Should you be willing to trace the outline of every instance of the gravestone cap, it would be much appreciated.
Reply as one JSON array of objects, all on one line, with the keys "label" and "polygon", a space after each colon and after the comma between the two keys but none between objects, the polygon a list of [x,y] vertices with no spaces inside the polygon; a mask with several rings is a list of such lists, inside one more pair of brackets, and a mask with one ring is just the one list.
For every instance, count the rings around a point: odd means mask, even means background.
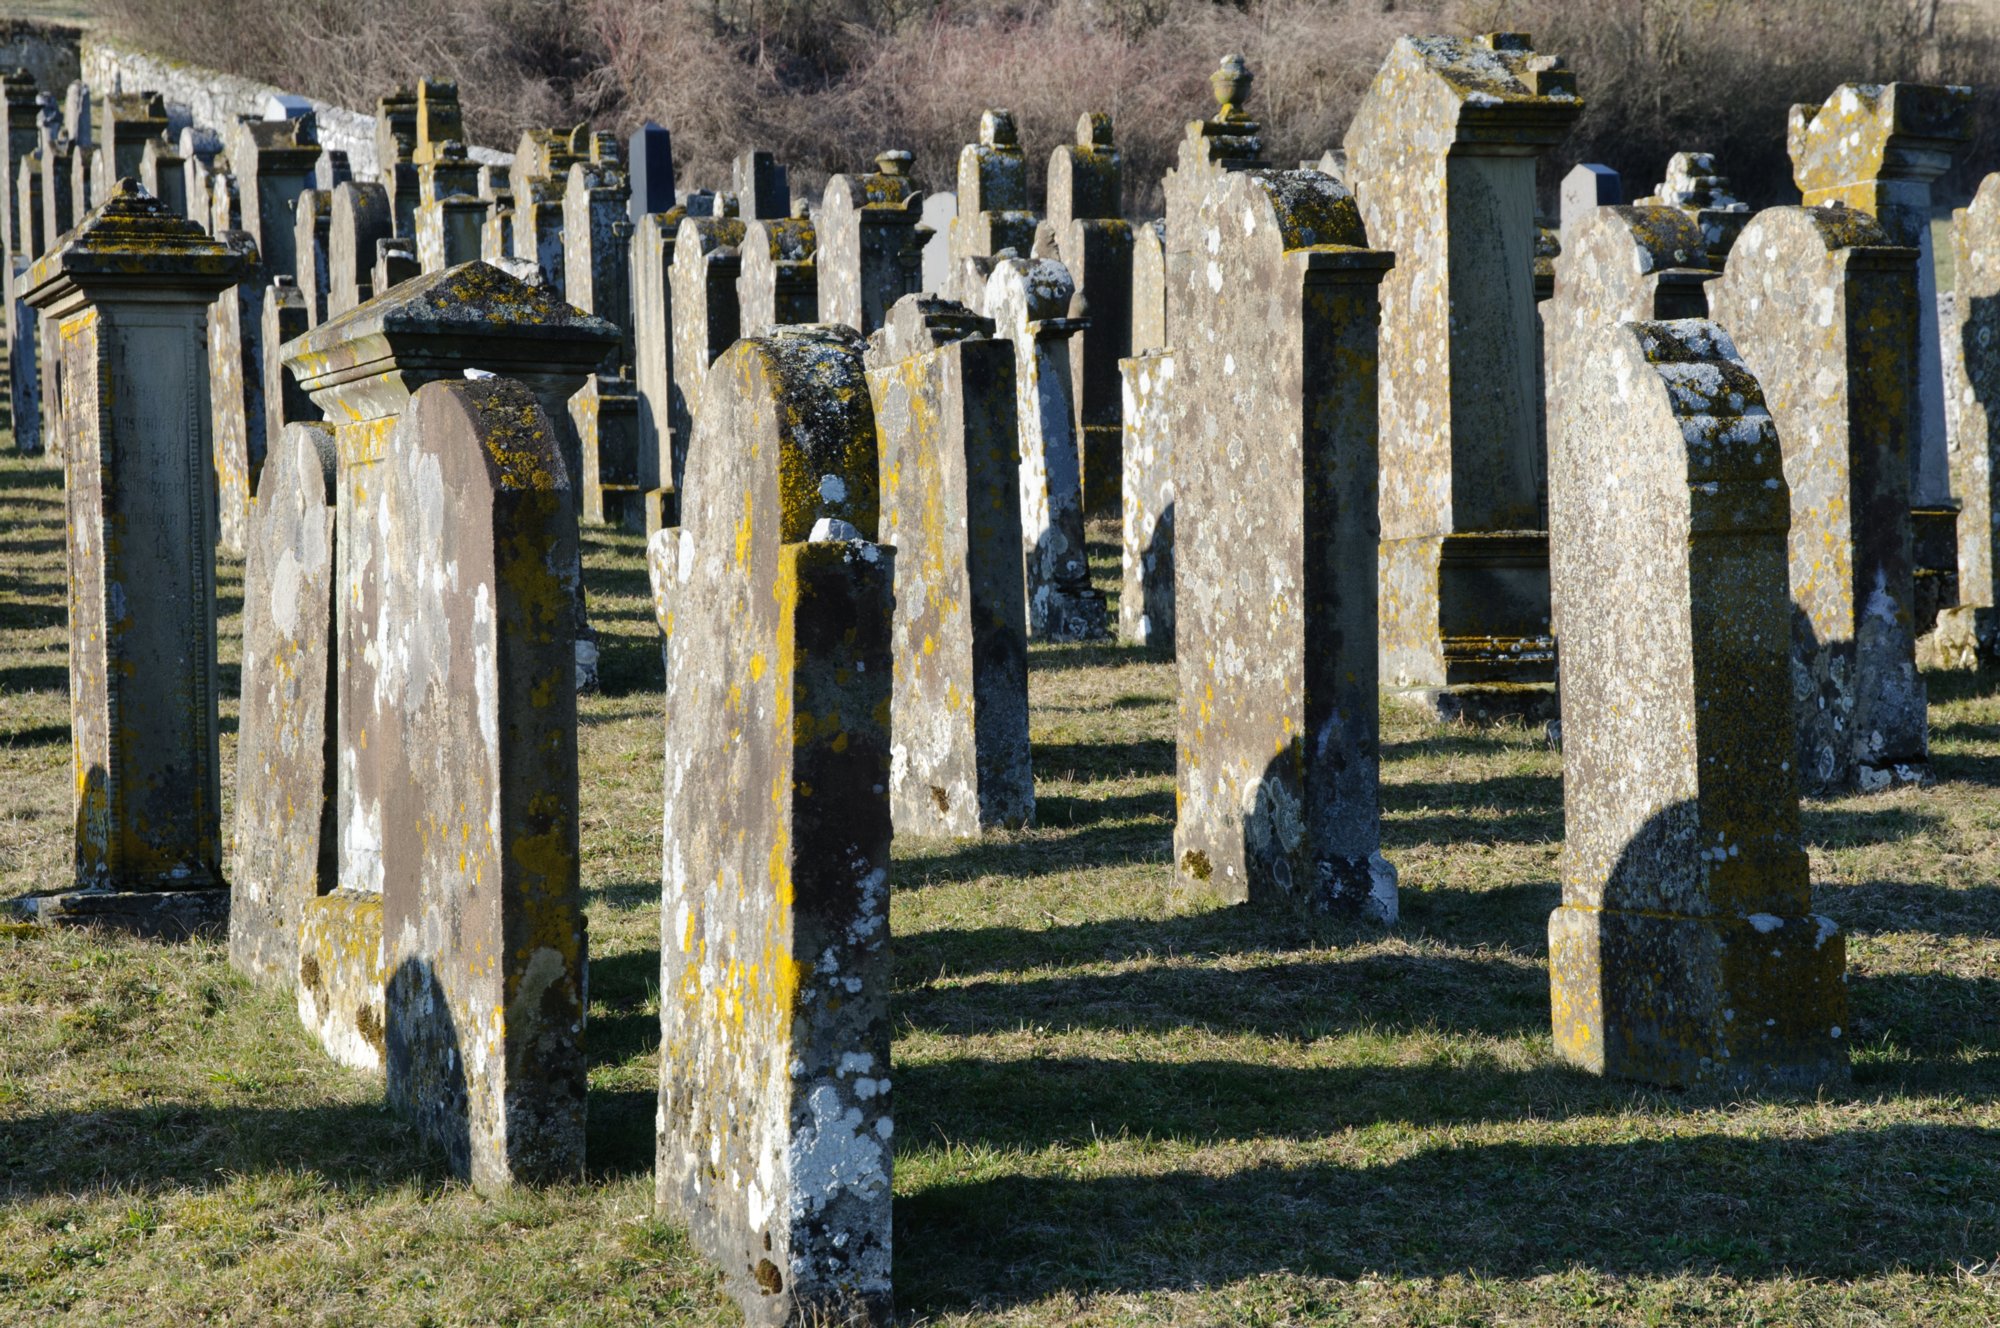
[{"label": "gravestone cap", "polygon": [[1591,209],[1600,206],[1618,205],[1624,202],[1621,177],[1618,172],[1607,166],[1594,163],[1583,163],[1572,169],[1562,180],[1560,202],[1560,229],[1566,233]]},{"label": "gravestone cap", "polygon": [[268,121],[280,121],[296,119],[313,113],[312,103],[308,99],[298,95],[274,91],[266,96],[262,110],[262,119]]},{"label": "gravestone cap", "polygon": [[29,267],[22,298],[32,307],[65,312],[74,305],[106,293],[128,293],[137,297],[184,296],[188,303],[205,303],[238,280],[249,260],[243,249],[211,237],[203,228],[176,215],[166,204],[146,193],[136,178],[119,178],[106,199]]}]

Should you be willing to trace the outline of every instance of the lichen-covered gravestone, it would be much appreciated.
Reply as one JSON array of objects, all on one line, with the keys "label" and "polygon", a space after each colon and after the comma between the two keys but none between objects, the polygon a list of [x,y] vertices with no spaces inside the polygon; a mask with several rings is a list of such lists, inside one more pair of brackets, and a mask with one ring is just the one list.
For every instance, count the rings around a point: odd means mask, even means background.
[{"label": "lichen-covered gravestone", "polygon": [[1916,319],[1915,424],[1908,455],[1915,588],[1913,605],[1918,635],[1929,631],[1939,609],[1957,603],[1958,509],[1951,495],[1932,233],[1932,185],[1972,137],[1974,113],[1972,88],[1891,83],[1840,85],[1821,106],[1794,105],[1788,120],[1788,145],[1796,183],[1807,206],[1838,202],[1876,218],[1892,244],[1917,251],[1914,303],[1922,315]]},{"label": "lichen-covered gravestone", "polygon": [[1748,204],[1732,196],[1728,177],[1723,175],[1712,153],[1682,151],[1670,157],[1664,178],[1653,195],[1637,200],[1639,204],[1671,207],[1683,212],[1701,229],[1707,248],[1707,265],[1719,272],[1752,213]]},{"label": "lichen-covered gravestone", "polygon": [[1970,205],[1954,212],[1954,318],[1946,324],[1944,353],[1953,489],[1963,506],[1959,523],[1959,606],[1942,612],[1936,637],[1952,663],[1967,668],[2000,655],[2000,441],[2000,173],[1987,176]]},{"label": "lichen-covered gravestone", "polygon": [[1398,256],[1381,294],[1381,616],[1383,684],[1407,692],[1442,715],[1473,718],[1549,711],[1554,663],[1548,626],[1547,535],[1543,527],[1534,277],[1536,156],[1564,135],[1583,107],[1561,58],[1534,53],[1522,34],[1398,38],[1345,135],[1348,175],[1372,243]]},{"label": "lichen-covered gravestone", "polygon": [[984,306],[1000,334],[1014,345],[1021,503],[1020,533],[1026,561],[1027,624],[1031,637],[1044,640],[1085,640],[1107,635],[1107,607],[1090,582],[1084,534],[1079,450],[1076,439],[1067,341],[1083,323],[1067,315],[1075,289],[1064,266],[1052,260],[1009,258],[996,263],[987,281]]},{"label": "lichen-covered gravestone", "polygon": [[1569,385],[1572,374],[1591,371],[1587,364],[1610,329],[1625,321],[1707,317],[1705,286],[1720,274],[1709,265],[1706,236],[1693,218],[1680,209],[1657,205],[1594,206],[1588,214],[1572,220],[1564,232],[1564,252],[1556,261],[1556,292],[1544,307],[1547,391],[1551,428],[1559,428],[1559,416],[1572,405],[1587,404],[1581,388]]},{"label": "lichen-covered gravestone", "polygon": [[1926,691],[1916,666],[1909,453],[1917,430],[1918,348],[1915,251],[1897,246],[1869,214],[1845,207],[1768,208],[1742,231],[1722,277],[1708,286],[1710,308],[1760,382],[1784,450],[1783,467],[1791,495],[1790,588],[1795,607],[1792,690],[1796,704],[1797,759],[1809,790],[1851,786],[1866,790],[1929,781]]},{"label": "lichen-covered gravestone", "polygon": [[1171,650],[1175,646],[1174,567],[1173,388],[1177,358],[1171,349],[1156,349],[1119,361],[1125,399],[1123,413],[1121,544],[1122,576],[1119,615],[1119,639]]},{"label": "lichen-covered gravestone", "polygon": [[786,218],[748,220],[741,243],[742,267],[737,283],[741,333],[750,336],[767,336],[777,327],[818,322],[817,264],[817,229],[808,218]]},{"label": "lichen-covered gravestone", "polygon": [[944,293],[972,304],[971,292],[957,289],[967,258],[991,257],[1011,248],[1019,257],[1031,253],[1038,217],[1030,210],[1026,164],[1012,112],[995,108],[982,112],[979,142],[962,146],[957,168],[956,209],[948,231],[949,268]]},{"label": "lichen-covered gravestone", "polygon": [[244,257],[122,179],[102,206],[62,238],[24,274],[25,299],[57,337],[66,498],[76,893],[42,897],[40,915],[179,933],[220,924],[226,904],[221,865],[213,492],[209,483],[209,402],[202,330],[211,301],[240,277]]},{"label": "lichen-covered gravestone", "polygon": [[336,545],[336,462],[332,428],[318,422],[283,428],[267,459],[244,572],[243,649],[235,832],[232,847],[229,948],[232,965],[261,984],[291,992],[299,978],[299,939],[309,902],[336,886],[333,623]]},{"label": "lichen-covered gravestone", "polygon": [[878,505],[876,436],[859,339],[845,329],[816,327],[739,341],[710,370],[688,459],[687,502],[675,540],[668,604],[660,1129],[656,1176],[660,1208],[688,1225],[695,1244],[718,1263],[751,1325],[890,1320],[891,1169],[888,730],[893,550],[874,544]]},{"label": "lichen-covered gravestone", "polygon": [[262,335],[264,294],[270,283],[253,238],[246,231],[224,230],[216,237],[245,254],[244,278],[216,299],[208,325],[209,377],[219,546],[239,558],[244,553],[257,480],[267,446]]},{"label": "lichen-covered gravestone", "polygon": [[881,448],[881,535],[896,548],[899,574],[894,621],[890,796],[895,827],[904,834],[977,836],[983,829],[1031,825],[1035,805],[1030,754],[1013,347],[992,337],[994,325],[954,302],[914,294],[898,301],[868,352],[869,376]]},{"label": "lichen-covered gravestone", "polygon": [[669,273],[672,308],[672,384],[669,411],[673,457],[670,488],[682,495],[686,456],[709,367],[738,338],[741,323],[738,287],[746,223],[734,216],[690,215],[681,220]]},{"label": "lichen-covered gravestone", "polygon": [[1215,296],[1204,323],[1213,336],[1187,336],[1174,353],[1175,594],[1179,701],[1174,857],[1182,877],[1238,901],[1279,902],[1392,924],[1397,916],[1396,872],[1380,854],[1375,600],[1377,288],[1394,259],[1369,247],[1351,194],[1320,171],[1217,172],[1197,216],[1211,240],[1204,265],[1183,272]]},{"label": "lichen-covered gravestone", "polygon": [[831,177],[815,220],[818,238],[818,321],[847,325],[868,336],[884,325],[891,308],[902,298],[921,289],[922,245],[930,232],[919,224],[924,199],[908,172],[912,157],[907,151],[885,151],[876,157],[876,172]]},{"label": "lichen-covered gravestone", "polygon": [[1792,765],[1786,534],[1790,517],[1778,433],[1755,379],[1716,323],[1692,320],[1622,322],[1603,328],[1566,383],[1574,398],[1551,419],[1550,491],[1554,605],[1564,669],[1561,697],[1566,835],[1561,864],[1563,902],[1548,924],[1554,1043],[1562,1058],[1598,1074],[1675,1086],[1814,1088],[1845,1077],[1844,939],[1835,923],[1812,913],[1807,858],[1800,839],[1798,770]]},{"label": "lichen-covered gravestone", "polygon": [[[1202,334],[1203,320],[1214,293],[1187,275],[1190,267],[1199,275],[1208,255],[1198,216],[1209,189],[1224,174],[1263,166],[1260,125],[1249,117],[1246,109],[1254,78],[1240,54],[1224,56],[1208,79],[1217,110],[1213,117],[1187,122],[1175,164],[1162,179],[1166,211],[1162,230],[1161,283],[1164,296],[1162,325],[1157,340],[1142,314],[1135,326],[1135,350],[1174,345],[1177,338]],[[1135,253],[1135,284],[1152,276],[1142,265],[1151,258],[1141,249]]]}]

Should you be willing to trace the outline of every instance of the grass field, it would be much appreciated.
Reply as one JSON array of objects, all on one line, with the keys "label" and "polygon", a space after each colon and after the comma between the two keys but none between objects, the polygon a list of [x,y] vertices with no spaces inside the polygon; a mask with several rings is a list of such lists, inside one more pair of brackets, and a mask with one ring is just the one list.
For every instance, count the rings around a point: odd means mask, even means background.
[{"label": "grass field", "polygon": [[[1853,1086],[1821,1097],[1743,1100],[1598,1082],[1558,1065],[1549,1047],[1544,935],[1562,829],[1559,759],[1532,732],[1451,730],[1392,710],[1385,719],[1385,848],[1402,873],[1404,922],[1389,936],[1217,905],[1176,887],[1170,869],[1173,668],[1135,649],[1103,646],[1035,649],[1033,733],[1042,826],[973,845],[899,841],[895,853],[897,1298],[908,1322],[951,1324],[1983,1324],[2000,1318],[2000,675],[1931,675],[1936,788],[1812,804],[1804,814],[1821,909],[1850,928]],[[658,979],[660,659],[635,538],[593,533],[586,554],[608,685],[582,705],[584,879],[593,941],[589,1182],[489,1202],[446,1178],[434,1156],[379,1106],[380,1082],[325,1061],[282,1000],[254,992],[228,969],[220,948],[0,927],[0,1323],[474,1325],[735,1323],[710,1270],[649,1210]],[[0,450],[0,897],[63,882],[70,852],[60,475]],[[241,567],[221,571],[225,772],[232,772]],[[1115,578],[1114,549],[1098,546],[1099,577]]]}]

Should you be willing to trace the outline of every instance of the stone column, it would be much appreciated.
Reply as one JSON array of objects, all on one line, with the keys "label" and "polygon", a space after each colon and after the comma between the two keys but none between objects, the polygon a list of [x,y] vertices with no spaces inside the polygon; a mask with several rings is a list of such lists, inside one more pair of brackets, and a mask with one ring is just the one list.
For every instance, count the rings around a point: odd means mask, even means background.
[{"label": "stone column", "polygon": [[1449,718],[1548,714],[1554,661],[1548,622],[1547,535],[1542,526],[1534,276],[1536,157],[1565,134],[1583,105],[1560,58],[1531,52],[1525,35],[1500,33],[1476,38],[1399,38],[1357,111],[1345,138],[1349,175],[1371,242],[1398,257],[1382,288],[1381,389],[1381,584],[1382,680]]},{"label": "stone column", "polygon": [[1376,450],[1377,288],[1394,259],[1370,247],[1353,198],[1336,180],[1318,171],[1216,172],[1194,221],[1213,240],[1201,278],[1215,298],[1202,319],[1212,335],[1186,336],[1174,352],[1175,593],[1179,703],[1174,854],[1181,878],[1234,900],[1286,905],[1391,924],[1397,917],[1396,873],[1379,852],[1379,761],[1375,642]]},{"label": "stone column", "polygon": [[752,1326],[831,1322],[887,1325],[892,1319],[889,903],[891,623],[893,550],[877,545],[877,440],[858,337],[844,329],[790,328],[734,344],[709,374],[689,454],[684,525],[656,538],[675,542],[666,678],[665,872],[662,911],[662,1053],[656,1186],[660,1211],[688,1227],[693,1244],[721,1267],[727,1289]]},{"label": "stone column", "polygon": [[1957,666],[1973,667],[1979,658],[2000,659],[2000,537],[2000,173],[1987,176],[1970,205],[1954,212],[1954,317],[1945,326],[1944,365],[1950,429],[1952,487],[1962,505],[1959,525],[1959,607],[1943,610],[1935,636]]},{"label": "stone column", "polygon": [[1908,462],[1917,427],[1918,309],[1914,249],[1894,247],[1884,228],[1860,210],[1833,208],[1767,208],[1747,225],[1721,278],[1708,287],[1712,317],[1726,329],[1760,383],[1777,426],[1791,498],[1790,587],[1795,609],[1791,692],[1796,701],[1797,759],[1806,787],[1880,789],[1892,784],[1929,782],[1926,691],[1915,664],[1915,622]]},{"label": "stone column", "polygon": [[1938,609],[1957,603],[1958,509],[1950,491],[1934,257],[1931,235],[1931,185],[1970,140],[1973,126],[1973,93],[1971,88],[1893,83],[1841,85],[1818,107],[1795,105],[1788,121],[1788,143],[1796,182],[1806,206],[1839,202],[1875,217],[1894,245],[1916,250],[1917,358],[1916,370],[1917,416],[1909,456],[1916,586],[1916,631],[1921,635],[1931,628]]},{"label": "stone column", "polygon": [[1561,698],[1566,836],[1561,867],[1563,902],[1548,924],[1555,1049],[1565,1060],[1598,1074],[1674,1086],[1811,1089],[1845,1078],[1844,939],[1835,923],[1812,913],[1807,857],[1800,843],[1789,684],[1786,528],[1790,521],[1779,434],[1755,378],[1716,323],[1628,321],[1601,328],[1593,354],[1579,357],[1550,430],[1552,585],[1564,670]]},{"label": "stone column", "polygon": [[818,321],[843,324],[868,335],[883,326],[891,308],[902,298],[921,290],[922,245],[931,232],[920,224],[923,197],[908,174],[912,156],[906,151],[888,151],[876,156],[876,173],[830,178],[814,223],[818,234]]},{"label": "stone column", "polygon": [[1074,288],[1062,264],[1051,261],[1008,258],[995,264],[982,303],[1001,335],[1013,343],[1016,359],[1017,430],[1020,456],[1021,538],[1025,557],[1028,631],[1034,640],[1092,640],[1107,635],[1107,608],[1091,584],[1087,557],[1067,339],[1083,326],[1083,320],[1067,316]]},{"label": "stone column", "polygon": [[900,299],[867,355],[880,449],[882,535],[897,549],[900,578],[893,619],[894,680],[890,712],[891,752],[889,798],[899,833],[975,837],[984,829],[1031,825],[1035,814],[1029,735],[1024,593],[1019,545],[1019,491],[1013,346],[992,338],[994,324],[955,303],[922,294]]},{"label": "stone column", "polygon": [[688,448],[709,367],[738,337],[741,324],[738,290],[746,223],[734,217],[689,215],[680,222],[669,277],[673,313],[672,390],[670,409],[673,449],[671,486],[677,495],[684,495],[683,478]]},{"label": "stone column", "polygon": [[105,202],[25,273],[25,298],[58,337],[66,470],[76,894],[44,897],[40,913],[171,932],[219,926],[227,909],[221,868],[212,497],[209,474],[209,417],[203,327],[210,304],[242,272],[243,256],[170,213],[132,180],[121,180]]}]

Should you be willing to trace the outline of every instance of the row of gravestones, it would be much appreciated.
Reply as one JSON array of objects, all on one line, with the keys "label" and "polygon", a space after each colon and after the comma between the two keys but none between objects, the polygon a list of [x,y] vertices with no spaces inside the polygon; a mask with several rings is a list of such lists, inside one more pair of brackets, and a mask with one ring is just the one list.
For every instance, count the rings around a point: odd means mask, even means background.
[{"label": "row of gravestones", "polygon": [[[1331,170],[1264,167],[1240,61],[1217,71],[1218,115],[1190,125],[1160,228],[1104,217],[1109,127],[1085,117],[1062,226],[1028,215],[1007,117],[994,112],[964,158],[947,293],[856,283],[845,319],[824,324],[837,205],[786,217],[769,160],[745,162],[737,207],[679,218],[654,345],[733,297],[744,336],[685,357],[700,379],[671,376],[648,551],[667,660],[659,1198],[720,1262],[750,1316],[772,1323],[840,1307],[883,1316],[889,1296],[888,845],[894,831],[963,834],[1032,820],[1025,656],[1028,634],[1093,635],[1105,619],[1078,570],[1085,495],[1143,455],[1172,507],[1171,607],[1178,640],[1177,870],[1223,894],[1394,921],[1396,876],[1378,850],[1377,680],[1450,694],[1530,680],[1562,641],[1566,831],[1562,906],[1550,921],[1553,1022],[1561,1054],[1596,1071],[1656,1082],[1815,1085],[1843,1073],[1843,937],[1811,908],[1797,819],[1800,784],[1922,778],[1925,710],[1915,670],[1910,475],[1923,398],[1920,257],[1859,205],[1726,213],[1711,164],[1684,159],[1659,200],[1568,217],[1536,335],[1532,159],[1578,105],[1561,63],[1506,37],[1398,41]],[[465,192],[440,84],[413,96],[407,179],[330,191],[327,312],[264,342],[323,420],[281,412],[246,518],[245,637],[233,899],[220,894],[211,439],[221,432],[211,331],[262,251],[123,180],[14,282],[40,327],[68,493],[78,885],[40,913],[169,926],[175,901],[228,909],[233,960],[285,990],[334,1056],[385,1070],[390,1094],[478,1185],[575,1174],[582,1162],[584,946],[577,863],[578,514],[591,469],[581,430],[653,356],[639,349],[647,282],[619,295],[577,251],[639,254],[667,223],[618,221],[612,144],[529,136],[500,202]],[[1995,387],[1992,181],[1960,222],[1959,439],[1984,438]],[[1101,284],[1091,254],[1130,241],[1131,344],[1117,431],[1084,407]],[[1953,94],[1894,86],[1837,97],[1794,129],[1795,146],[1870,127],[1949,124]],[[845,197],[911,226],[906,162],[887,157]],[[448,203],[513,227],[499,263],[465,262]],[[875,237],[856,265],[907,282],[914,234]],[[592,235],[545,219],[563,152],[576,208]],[[366,286],[354,256],[383,224]],[[319,214],[299,189],[297,238]]]}]

